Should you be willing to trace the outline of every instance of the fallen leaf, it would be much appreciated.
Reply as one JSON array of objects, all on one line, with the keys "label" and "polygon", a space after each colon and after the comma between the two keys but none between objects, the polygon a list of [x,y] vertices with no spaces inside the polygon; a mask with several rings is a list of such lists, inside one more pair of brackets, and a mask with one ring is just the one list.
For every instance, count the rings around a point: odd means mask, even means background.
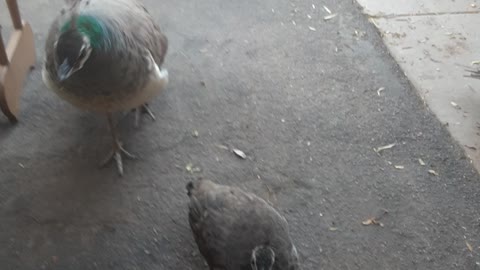
[{"label": "fallen leaf", "polygon": [[362,224],[366,226],[373,225],[377,225],[383,227],[384,225],[380,222],[378,222],[375,218],[372,218],[368,219],[362,222]]},{"label": "fallen leaf", "polygon": [[476,147],[467,145],[464,145],[465,147],[469,149],[477,151],[476,150],[478,149]]},{"label": "fallen leaf", "polygon": [[424,161],[420,158],[418,160],[421,166],[425,166],[426,165]]},{"label": "fallen leaf", "polygon": [[330,227],[329,230],[332,231],[336,231],[339,229],[335,227]]},{"label": "fallen leaf", "polygon": [[192,170],[193,164],[189,163],[185,166],[187,167],[185,167],[188,172],[192,172]]},{"label": "fallen leaf", "polygon": [[365,31],[361,31],[355,30],[354,32],[354,36],[358,37],[356,38],[361,38],[365,36],[366,34],[366,32]]},{"label": "fallen leaf", "polygon": [[198,137],[199,136],[199,132],[196,130],[194,130],[193,135],[194,137]]},{"label": "fallen leaf", "polygon": [[456,103],[452,101],[452,102],[449,103],[455,108],[458,109],[460,109],[460,106]]},{"label": "fallen leaf", "polygon": [[435,176],[439,176],[439,174],[434,170],[430,169],[429,171],[428,169],[428,173]]},{"label": "fallen leaf", "polygon": [[404,168],[404,166],[400,165],[396,165],[394,166],[396,169],[403,170]]},{"label": "fallen leaf", "polygon": [[246,159],[247,156],[246,155],[244,152],[238,149],[233,149],[233,152],[239,157],[243,159]]},{"label": "fallen leaf", "polygon": [[369,18],[369,20],[368,18],[369,22],[373,24],[376,28],[380,28],[378,24],[377,23],[374,18]]},{"label": "fallen leaf", "polygon": [[387,145],[376,148],[374,148],[374,150],[376,153],[380,153],[382,151],[393,148],[396,144],[397,143],[393,143],[388,145]]},{"label": "fallen leaf", "polygon": [[466,240],[466,245],[470,252],[473,252],[473,248],[469,242],[467,241]]},{"label": "fallen leaf", "polygon": [[472,60],[471,65],[479,65],[480,64],[480,60],[476,60],[478,61],[473,61]]},{"label": "fallen leaf", "polygon": [[336,17],[338,14],[335,13],[335,14],[328,15],[324,17],[324,20],[327,21],[332,19]]},{"label": "fallen leaf", "polygon": [[380,87],[377,91],[377,95],[380,96],[382,91],[386,90],[385,89],[385,87]]},{"label": "fallen leaf", "polygon": [[315,9],[316,9],[316,8],[315,4],[312,4],[312,8]]},{"label": "fallen leaf", "polygon": [[323,7],[327,13],[332,14],[331,10],[327,7],[325,6],[323,6]]},{"label": "fallen leaf", "polygon": [[312,31],[316,31],[316,28],[315,28],[311,26],[307,27]]}]

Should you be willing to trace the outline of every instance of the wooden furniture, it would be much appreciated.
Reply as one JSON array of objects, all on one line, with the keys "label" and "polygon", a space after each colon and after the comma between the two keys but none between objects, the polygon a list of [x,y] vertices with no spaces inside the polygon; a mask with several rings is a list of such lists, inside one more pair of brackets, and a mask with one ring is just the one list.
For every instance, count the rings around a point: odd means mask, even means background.
[{"label": "wooden furniture", "polygon": [[25,78],[30,69],[35,65],[35,52],[33,31],[30,25],[21,19],[17,2],[16,0],[6,0],[12,22],[14,29],[6,46],[4,45],[2,37],[0,32],[0,107],[3,113],[7,116],[11,123],[15,123],[18,121],[19,107],[19,103]]}]

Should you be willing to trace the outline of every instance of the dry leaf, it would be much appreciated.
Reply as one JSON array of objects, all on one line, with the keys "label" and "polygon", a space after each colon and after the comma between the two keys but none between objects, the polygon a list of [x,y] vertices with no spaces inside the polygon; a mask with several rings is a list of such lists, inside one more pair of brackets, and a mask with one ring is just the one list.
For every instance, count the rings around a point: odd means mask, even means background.
[{"label": "dry leaf", "polygon": [[420,158],[418,160],[421,166],[425,166],[426,165],[424,161]]},{"label": "dry leaf", "polygon": [[376,148],[374,148],[374,150],[376,153],[380,153],[381,151],[393,148],[396,144],[394,143],[380,147]]},{"label": "dry leaf", "polygon": [[356,38],[361,38],[365,36],[366,34],[366,32],[365,31],[361,31],[355,30],[354,32],[354,36],[358,37]]},{"label": "dry leaf", "polygon": [[469,242],[467,241],[466,240],[466,245],[470,252],[473,252],[473,248]]},{"label": "dry leaf", "polygon": [[328,15],[324,17],[324,20],[327,21],[332,19],[336,17],[338,14],[335,13],[335,14]]},{"label": "dry leaf", "polygon": [[400,165],[396,165],[394,166],[396,169],[403,170],[404,168],[404,166]]},{"label": "dry leaf", "polygon": [[373,24],[376,28],[380,28],[378,24],[377,23],[374,18],[369,18],[369,20],[368,18],[369,22]]},{"label": "dry leaf", "polygon": [[247,156],[246,155],[244,152],[238,149],[233,149],[233,152],[239,157],[243,159],[246,159]]},{"label": "dry leaf", "polygon": [[373,225],[377,225],[383,227],[384,225],[380,222],[378,222],[375,218],[372,218],[368,219],[362,222],[362,224],[366,226]]},{"label": "dry leaf", "polygon": [[323,6],[323,7],[327,13],[332,14],[331,10],[327,7],[325,6]]},{"label": "dry leaf", "polygon": [[428,173],[435,176],[439,176],[439,174],[434,170],[430,169],[429,171],[428,169]]},{"label": "dry leaf", "polygon": [[377,95],[380,96],[382,91],[386,90],[385,89],[385,87],[380,87],[377,91]]},{"label": "dry leaf", "polygon": [[449,103],[455,108],[458,109],[460,109],[460,106],[456,103],[452,101],[452,102]]},{"label": "dry leaf", "polygon": [[478,149],[476,147],[467,145],[464,145],[465,147],[469,149],[477,151],[476,150]]}]

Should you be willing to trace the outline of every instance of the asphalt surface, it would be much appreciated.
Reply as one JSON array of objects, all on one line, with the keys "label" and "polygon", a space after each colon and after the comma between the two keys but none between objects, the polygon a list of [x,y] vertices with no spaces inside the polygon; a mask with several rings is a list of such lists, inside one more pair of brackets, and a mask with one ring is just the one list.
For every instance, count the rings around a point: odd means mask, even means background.
[{"label": "asphalt surface", "polygon": [[[5,269],[206,269],[188,228],[185,183],[199,176],[242,187],[270,200],[287,217],[305,269],[480,269],[479,177],[462,151],[442,125],[424,105],[386,50],[379,35],[352,1],[337,1],[313,2],[268,0],[236,1],[207,0],[201,1],[146,1],[147,6],[169,38],[170,50],[166,60],[171,82],[166,91],[151,103],[157,122],[144,118],[140,130],[133,129],[133,115],[119,115],[119,129],[127,148],[142,158],[125,162],[125,177],[119,178],[114,167],[97,169],[97,162],[108,152],[110,144],[105,117],[77,110],[48,91],[41,81],[40,69],[46,32],[61,0],[20,1],[23,16],[32,23],[36,35],[38,64],[26,83],[19,125],[11,126],[0,115],[0,266]],[[325,22],[323,4],[340,15]],[[222,146],[241,149],[248,159],[240,159]],[[397,145],[378,154],[372,149],[392,143]],[[383,226],[361,224],[374,216]],[[6,24],[6,9],[0,10],[0,23]],[[427,164],[420,166],[419,157]],[[434,170],[438,177],[427,171]]]}]

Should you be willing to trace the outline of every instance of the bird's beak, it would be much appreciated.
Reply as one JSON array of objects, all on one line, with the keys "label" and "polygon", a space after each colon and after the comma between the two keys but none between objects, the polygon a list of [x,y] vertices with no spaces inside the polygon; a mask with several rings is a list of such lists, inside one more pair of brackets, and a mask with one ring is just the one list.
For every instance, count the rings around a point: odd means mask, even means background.
[{"label": "bird's beak", "polygon": [[73,73],[73,69],[68,63],[66,59],[65,59],[63,63],[58,67],[57,71],[57,75],[60,81],[63,81],[67,79]]}]

